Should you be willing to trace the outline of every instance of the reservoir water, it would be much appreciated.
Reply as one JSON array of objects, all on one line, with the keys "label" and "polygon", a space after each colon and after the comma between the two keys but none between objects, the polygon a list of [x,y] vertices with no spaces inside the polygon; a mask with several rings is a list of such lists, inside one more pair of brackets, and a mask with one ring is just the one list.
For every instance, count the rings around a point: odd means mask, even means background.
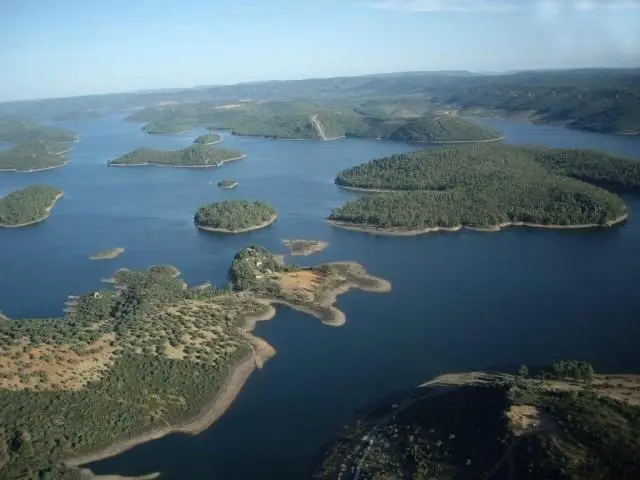
[{"label": "reservoir water", "polygon": [[[325,251],[295,262],[309,264],[335,260],[356,260],[374,274],[392,281],[393,289],[388,295],[351,292],[339,298],[338,305],[348,316],[343,328],[327,328],[311,317],[280,307],[275,320],[258,325],[255,333],[273,344],[279,353],[251,377],[233,405],[215,425],[198,436],[173,435],[139,446],[116,457],[88,465],[97,474],[140,475],[160,471],[163,479],[211,478],[238,479],[305,479],[319,450],[361,407],[394,390],[409,388],[441,372],[540,364],[564,357],[591,360],[599,371],[640,371],[640,297],[637,293],[640,276],[640,195],[623,195],[631,214],[626,224],[607,230],[573,231],[511,229],[498,233],[461,232],[402,238],[374,236],[331,228],[322,220],[332,209],[360,194],[335,187],[333,178],[343,168],[416,147],[398,143],[350,139],[333,142],[301,142],[240,138],[224,134],[223,146],[245,150],[247,158],[215,170],[155,168],[106,168],[106,161],[140,146],[179,149],[191,143],[199,131],[177,136],[149,136],[142,133],[139,124],[126,123],[116,116],[77,123],[61,123],[82,135],[67,167],[33,174],[0,173],[0,195],[32,183],[46,183],[63,188],[65,195],[47,221],[27,228],[0,230],[0,311],[13,318],[58,316],[67,296],[105,286],[99,282],[119,267],[142,268],[157,262],[176,265],[189,283],[226,283],[227,268],[236,250],[252,243],[280,252],[283,238],[323,239],[331,244]],[[281,216],[272,227],[240,236],[228,237],[202,233],[193,227],[192,214],[200,204],[227,198],[262,199],[274,205]],[[509,143],[602,149],[640,159],[640,139],[600,135],[496,120],[481,120],[503,131]],[[119,246],[127,251],[112,262],[91,262],[87,256],[94,251]],[[223,178],[235,178],[241,186],[231,192],[218,189],[215,183]]]}]

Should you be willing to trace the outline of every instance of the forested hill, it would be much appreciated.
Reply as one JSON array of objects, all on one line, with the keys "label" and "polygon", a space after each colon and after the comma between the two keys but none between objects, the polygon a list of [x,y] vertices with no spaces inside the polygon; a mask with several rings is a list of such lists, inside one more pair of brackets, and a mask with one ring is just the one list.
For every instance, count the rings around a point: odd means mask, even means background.
[{"label": "forested hill", "polygon": [[10,119],[0,120],[0,141],[9,143],[13,146],[8,150],[0,152],[0,170],[15,171],[33,171],[61,166],[65,164],[68,159],[64,154],[71,149],[70,143],[76,139],[76,135],[72,132],[54,127],[39,124],[24,120]]},{"label": "forested hill", "polygon": [[[329,219],[353,226],[384,229],[419,230],[442,227],[455,228],[462,226],[489,228],[520,222],[551,226],[610,225],[626,217],[626,207],[620,198],[605,190],[551,171],[542,163],[538,162],[538,155],[553,158],[554,151],[514,147],[498,144],[484,145],[449,147],[394,156],[377,160],[341,172],[336,179],[336,184],[358,188],[394,190],[402,192],[371,195],[352,201],[333,211]],[[567,158],[571,151],[559,151],[554,153]],[[598,172],[593,170],[590,175],[595,176]],[[560,171],[560,166],[551,168]]]},{"label": "forested hill", "polygon": [[136,112],[128,119],[148,122],[144,129],[150,133],[178,133],[199,125],[230,130],[237,135],[257,136],[288,139],[331,139],[347,136],[405,141],[428,142],[467,142],[496,140],[500,138],[500,133],[458,117],[440,114],[425,108],[418,115],[411,111],[392,111],[380,109],[369,112],[364,108],[353,108],[347,105],[341,105],[321,107],[308,102],[288,101],[246,102],[224,105],[199,103],[150,108]]},{"label": "forested hill", "polygon": [[59,189],[45,185],[34,185],[12,192],[5,197],[0,199],[0,226],[19,226],[37,222],[48,217],[50,210],[62,193]]},{"label": "forested hill", "polygon": [[181,150],[175,151],[165,151],[143,148],[135,150],[108,162],[108,166],[167,166],[182,167],[205,168],[220,166],[226,162],[242,158],[244,154],[238,151],[197,144]]},{"label": "forested hill", "polygon": [[509,175],[513,172],[524,175],[537,175],[543,166],[548,172],[569,176],[595,184],[602,183],[619,187],[640,187],[640,162],[611,156],[601,152],[573,149],[556,149],[510,146],[499,144],[484,144],[442,148],[392,156],[374,160],[365,164],[347,169],[339,173],[336,179],[338,185],[361,188],[403,190],[442,190],[463,187],[472,187],[477,184]]},{"label": "forested hill", "polygon": [[0,152],[0,170],[22,172],[29,172],[59,167],[65,165],[68,161],[68,156],[65,154],[72,148],[68,145],[43,142],[44,141],[35,140],[22,143],[8,150]]}]

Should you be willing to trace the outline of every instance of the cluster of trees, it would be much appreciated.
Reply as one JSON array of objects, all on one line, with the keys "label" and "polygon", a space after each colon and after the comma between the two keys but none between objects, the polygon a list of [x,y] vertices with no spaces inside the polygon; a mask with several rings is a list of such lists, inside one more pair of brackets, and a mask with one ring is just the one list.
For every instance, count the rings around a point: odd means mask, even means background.
[{"label": "cluster of trees", "polygon": [[446,115],[436,115],[432,113],[427,113],[415,118],[404,118],[361,116],[351,127],[346,130],[346,135],[365,138],[378,138],[390,140],[409,142],[468,142],[494,140],[500,137],[499,133],[464,119]]},{"label": "cluster of trees", "polygon": [[593,367],[589,362],[574,360],[561,360],[553,363],[551,367],[551,371],[553,375],[559,378],[567,378],[579,380],[591,380],[595,374]]},{"label": "cluster of trees", "polygon": [[538,224],[559,225],[608,224],[625,215],[626,207],[620,198],[610,192],[571,178],[551,173],[537,161],[539,152],[534,149],[485,144],[423,151],[380,159],[341,172],[336,179],[336,184],[363,188],[400,190],[397,192],[367,196],[350,202],[332,212],[330,219],[363,225],[390,228],[418,229],[438,226],[451,227],[462,225],[480,227],[492,226],[510,222],[525,222]]},{"label": "cluster of trees", "polygon": [[640,162],[624,158],[614,157],[602,152],[585,150],[569,149],[540,149],[534,149],[535,161],[543,165],[552,172],[571,177],[608,188],[624,190],[629,189],[635,190],[640,188]]},{"label": "cluster of trees", "polygon": [[18,144],[30,141],[39,141],[53,143],[58,143],[73,142],[76,137],[74,133],[70,131],[51,126],[38,124],[27,120],[11,119],[0,119],[0,141]]},{"label": "cluster of trees", "polygon": [[54,187],[43,185],[33,185],[23,189],[12,192],[5,197],[0,199],[0,225],[11,226],[26,224],[41,220],[47,217],[51,208],[62,191]]},{"label": "cluster of trees", "polygon": [[274,273],[285,271],[290,271],[298,267],[290,265],[286,265],[276,259],[274,255],[263,247],[256,245],[244,248],[235,255],[229,270],[229,274],[234,290],[260,292],[275,295],[280,293],[278,285],[274,283],[270,275]]},{"label": "cluster of trees", "polygon": [[149,165],[176,166],[205,167],[218,166],[223,163],[231,160],[241,158],[244,154],[239,151],[219,148],[197,144],[178,151],[165,151],[143,148],[135,150],[107,163],[111,166],[142,166]]},{"label": "cluster of trees", "polygon": [[194,141],[194,143],[202,145],[210,145],[221,142],[221,138],[219,135],[215,134],[206,134],[204,135],[198,136]]},{"label": "cluster of trees", "polygon": [[[247,298],[228,296],[226,289],[206,288],[187,288],[172,266],[157,265],[144,272],[121,270],[115,274],[118,293],[106,289],[80,297],[72,312],[65,318],[33,320],[3,320],[0,324],[0,354],[24,355],[26,362],[33,362],[22,349],[48,345],[66,345],[85,355],[88,345],[107,333],[115,335],[116,360],[103,377],[78,390],[63,386],[44,392],[34,389],[16,390],[0,389],[0,478],[60,478],[69,473],[61,463],[64,458],[105,446],[143,431],[183,420],[196,413],[220,385],[230,365],[249,351],[231,319],[240,320],[243,315],[261,312],[266,307]],[[183,348],[185,355],[181,361],[166,355],[167,345]],[[214,303],[218,306],[193,307],[192,299]],[[184,346],[184,335],[192,335],[199,340]],[[200,334],[204,330],[215,332],[211,340],[203,339]],[[55,349],[51,359],[37,361],[56,362]]]},{"label": "cluster of trees", "polygon": [[196,213],[194,219],[195,224],[201,227],[234,231],[245,229],[258,226],[272,219],[276,215],[276,211],[272,207],[265,203],[260,201],[232,200],[213,203],[199,208]]}]

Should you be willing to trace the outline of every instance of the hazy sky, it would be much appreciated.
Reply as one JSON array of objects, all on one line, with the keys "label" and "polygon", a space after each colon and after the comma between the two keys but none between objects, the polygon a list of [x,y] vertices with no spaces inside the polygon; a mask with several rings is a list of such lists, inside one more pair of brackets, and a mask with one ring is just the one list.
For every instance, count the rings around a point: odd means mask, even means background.
[{"label": "hazy sky", "polygon": [[260,80],[335,76],[394,71],[460,69],[477,71],[594,66],[640,66],[640,0],[187,0],[0,0],[0,100],[65,96],[144,89],[230,83]]}]

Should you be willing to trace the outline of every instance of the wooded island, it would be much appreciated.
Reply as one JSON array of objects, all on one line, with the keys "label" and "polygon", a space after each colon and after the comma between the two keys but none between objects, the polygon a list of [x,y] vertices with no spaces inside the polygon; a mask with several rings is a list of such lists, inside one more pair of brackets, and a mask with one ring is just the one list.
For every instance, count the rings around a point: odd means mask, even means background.
[{"label": "wooded island", "polygon": [[23,189],[12,192],[5,197],[0,199],[0,227],[22,227],[43,221],[50,215],[50,211],[62,196],[63,192],[57,188],[45,185],[33,185]]},{"label": "wooded island", "polygon": [[270,206],[264,202],[256,201],[253,202],[245,200],[232,200],[214,203],[200,207],[197,211],[194,217],[194,222],[197,227],[203,230],[222,233],[241,233],[266,227],[274,222],[277,217],[277,212]]},{"label": "wooded island", "polygon": [[[328,220],[336,226],[394,234],[424,233],[440,229],[455,230],[464,227],[494,230],[510,225],[526,224],[532,226],[567,227],[609,226],[624,220],[627,214],[626,207],[618,196],[603,189],[555,172],[574,174],[586,180],[597,177],[597,166],[580,168],[580,158],[588,154],[579,151],[526,148],[487,144],[443,148],[393,156],[376,160],[341,172],[336,179],[337,185],[367,190],[387,190],[391,192],[368,195],[350,202],[332,212]],[[635,182],[635,167],[628,171],[624,170],[608,177],[612,181],[623,183]],[[591,154],[605,164],[607,158],[600,154]],[[619,159],[615,165],[633,162]]]},{"label": "wooded island", "polygon": [[166,151],[142,148],[135,150],[108,162],[108,166],[115,167],[162,166],[169,167],[198,168],[212,168],[220,166],[227,162],[241,159],[245,156],[242,152],[214,147],[201,145],[193,145],[184,149],[176,151]]}]

